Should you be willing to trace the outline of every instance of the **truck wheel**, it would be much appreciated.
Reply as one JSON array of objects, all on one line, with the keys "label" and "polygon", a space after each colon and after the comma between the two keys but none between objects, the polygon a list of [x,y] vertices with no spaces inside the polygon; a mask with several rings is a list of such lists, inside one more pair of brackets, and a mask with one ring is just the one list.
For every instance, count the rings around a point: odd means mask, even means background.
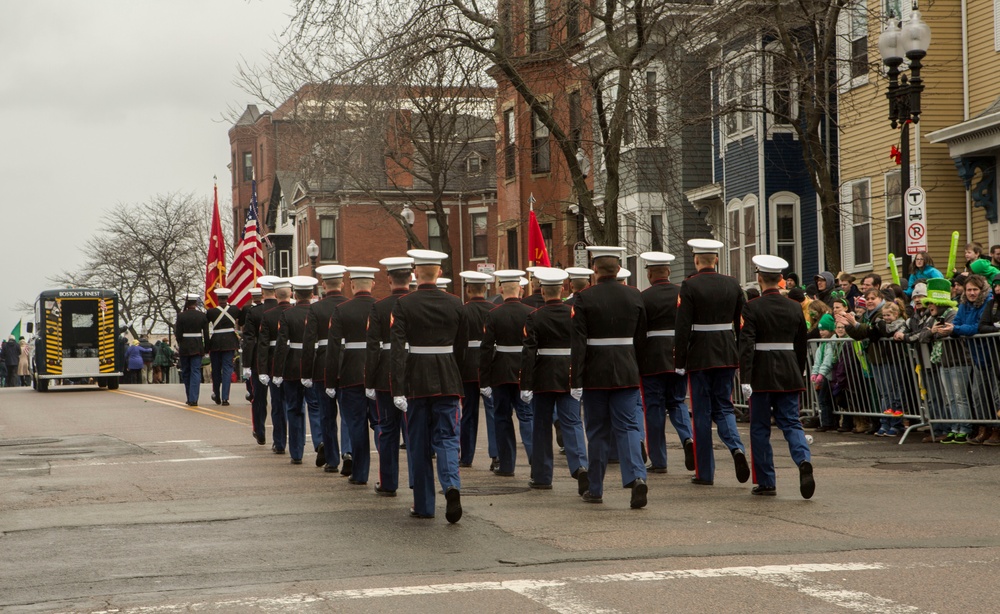
[{"label": "truck wheel", "polygon": [[110,390],[117,390],[119,387],[119,378],[115,377],[109,377],[107,380],[107,388]]},{"label": "truck wheel", "polygon": [[49,380],[45,379],[39,379],[35,379],[36,390],[40,392],[48,392]]},{"label": "truck wheel", "polygon": [[106,388],[108,384],[108,379],[106,378],[100,377],[102,378],[97,378],[97,384],[99,388]]}]

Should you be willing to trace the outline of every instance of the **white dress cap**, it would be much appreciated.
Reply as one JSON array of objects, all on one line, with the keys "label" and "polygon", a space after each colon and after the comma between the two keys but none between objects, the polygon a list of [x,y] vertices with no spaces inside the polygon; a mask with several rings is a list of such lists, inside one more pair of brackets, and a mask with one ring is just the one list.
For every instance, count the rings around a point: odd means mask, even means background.
[{"label": "white dress cap", "polygon": [[667,265],[675,260],[675,256],[666,252],[653,251],[640,254],[640,258],[646,262],[646,267]]},{"label": "white dress cap", "polygon": [[620,268],[616,276],[616,280],[627,280],[631,276],[631,272],[624,268]]},{"label": "white dress cap", "polygon": [[330,265],[324,265],[316,268],[315,271],[322,279],[338,279],[343,277],[347,269],[341,265],[332,264]]},{"label": "white dress cap", "polygon": [[417,279],[415,275],[415,273],[411,273],[411,278],[409,284],[411,287],[419,285],[418,284]]},{"label": "white dress cap", "polygon": [[577,267],[569,267],[564,270],[568,273],[570,279],[588,279],[594,274],[593,270],[587,268]]},{"label": "white dress cap", "polygon": [[183,300],[186,301],[197,301],[201,299],[201,296],[197,294],[191,293],[187,293],[183,295]]},{"label": "white dress cap", "polygon": [[458,274],[468,284],[482,284],[491,282],[494,278],[492,276],[484,273],[473,271],[463,271]]},{"label": "white dress cap", "polygon": [[426,265],[440,265],[442,261],[448,257],[445,253],[433,250],[419,249],[414,249],[407,251],[407,255],[413,258],[415,266]]},{"label": "white dress cap", "polygon": [[529,285],[529,280],[525,277],[520,277],[518,280],[520,286],[523,287]]},{"label": "white dress cap", "polygon": [[248,290],[249,294],[254,297],[260,296],[262,293],[261,288],[257,287],[253,287]]},{"label": "white dress cap", "polygon": [[561,286],[563,281],[567,279],[570,275],[565,271],[557,268],[539,267],[534,272],[535,278],[539,281],[542,286]]},{"label": "white dress cap", "polygon": [[214,289],[214,293],[215,293],[217,297],[227,297],[232,294],[232,290],[228,288],[220,287]]},{"label": "white dress cap", "polygon": [[288,280],[294,290],[312,290],[318,282],[316,278],[309,276],[294,276]]},{"label": "white dress cap", "polygon": [[753,257],[752,261],[756,268],[757,272],[764,273],[781,273],[789,267],[789,263],[784,259],[778,256],[761,254]]},{"label": "white dress cap", "polygon": [[593,258],[608,257],[615,257],[620,259],[625,252],[625,248],[613,246],[588,246],[586,248]]},{"label": "white dress cap", "polygon": [[435,282],[438,288],[442,289],[446,288],[448,284],[452,281],[450,278],[443,277],[439,277]]},{"label": "white dress cap", "polygon": [[409,257],[391,257],[387,258],[384,258],[379,261],[380,265],[385,267],[387,271],[402,270],[407,270],[412,269],[414,263],[414,259]]},{"label": "white dress cap", "polygon": [[694,254],[718,254],[724,246],[723,242],[711,239],[692,239],[687,241],[688,246],[692,248]]},{"label": "white dress cap", "polygon": [[539,266],[530,266],[528,267],[524,270],[532,276],[534,276],[536,271],[539,269],[545,268],[547,267]]},{"label": "white dress cap", "polygon": [[276,276],[270,275],[265,275],[257,278],[257,282],[261,288],[271,290],[269,289],[273,289],[273,283],[281,279],[281,278]]},{"label": "white dress cap", "polygon": [[379,268],[359,266],[361,267],[348,267],[345,269],[349,272],[352,279],[374,279],[375,274],[379,272]]},{"label": "white dress cap", "polygon": [[497,283],[504,283],[508,282],[519,281],[524,274],[524,271],[511,269],[509,270],[501,270],[493,272],[493,277],[496,279]]}]

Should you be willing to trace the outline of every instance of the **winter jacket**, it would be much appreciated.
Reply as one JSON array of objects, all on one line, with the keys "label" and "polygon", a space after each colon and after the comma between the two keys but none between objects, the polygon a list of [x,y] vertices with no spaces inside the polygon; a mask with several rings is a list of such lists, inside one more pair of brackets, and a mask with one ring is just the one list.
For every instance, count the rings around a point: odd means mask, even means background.
[{"label": "winter jacket", "polygon": [[832,339],[827,340],[825,339],[818,342],[812,370],[813,374],[821,375],[829,379],[832,371],[839,358],[840,353],[846,342],[839,342]]},{"label": "winter jacket", "polygon": [[[989,292],[982,292],[975,303],[969,302],[964,294],[953,323],[955,327],[952,336],[957,338],[964,337],[970,337],[979,333],[980,322],[990,300]],[[974,364],[978,366],[987,364],[988,358],[986,354],[987,349],[984,341],[974,339],[965,344],[965,340],[955,341],[966,345],[965,350],[971,354]]]},{"label": "winter jacket", "polygon": [[832,309],[834,300],[832,294],[837,288],[833,274],[828,271],[824,271],[818,274],[826,281],[826,289],[817,292],[816,299],[825,303]]},{"label": "winter jacket", "polygon": [[152,349],[148,350],[139,345],[130,345],[127,349],[125,355],[127,369],[135,370],[142,369],[144,365],[144,358]]},{"label": "winter jacket", "polygon": [[169,367],[173,364],[174,352],[168,343],[159,342],[160,343],[153,362],[154,366],[163,367]]},{"label": "winter jacket", "polygon": [[872,364],[884,364],[888,358],[877,343],[882,334],[877,325],[882,319],[882,309],[885,303],[884,301],[879,303],[877,307],[865,313],[860,322],[845,327],[845,331],[850,338],[860,341],[868,341],[865,352],[868,361]]},{"label": "winter jacket", "polygon": [[17,342],[13,341],[5,341],[0,352],[3,358],[2,362],[8,367],[9,373],[15,373],[20,359],[21,349]]},{"label": "winter jacket", "polygon": [[933,266],[926,265],[918,269],[908,277],[908,284],[904,292],[907,297],[912,297],[913,290],[918,280],[924,279],[943,278],[943,274]]},{"label": "winter jacket", "polygon": [[995,297],[987,302],[983,310],[979,325],[979,334],[1000,333],[1000,300]]}]

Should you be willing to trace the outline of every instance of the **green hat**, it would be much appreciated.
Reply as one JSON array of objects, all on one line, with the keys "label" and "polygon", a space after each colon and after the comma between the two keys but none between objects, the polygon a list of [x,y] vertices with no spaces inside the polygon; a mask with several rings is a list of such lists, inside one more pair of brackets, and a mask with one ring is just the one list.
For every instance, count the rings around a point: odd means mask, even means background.
[{"label": "green hat", "polygon": [[969,269],[975,274],[981,275],[986,278],[991,285],[994,278],[1000,271],[990,263],[990,261],[983,259],[977,259],[969,264]]},{"label": "green hat", "polygon": [[934,304],[947,307],[955,307],[958,303],[951,299],[951,284],[947,279],[939,278],[936,278],[927,280],[927,296],[923,299],[924,305]]},{"label": "green hat", "polygon": [[827,313],[820,318],[818,326],[820,331],[833,331],[836,329],[836,325],[834,317],[831,314]]}]

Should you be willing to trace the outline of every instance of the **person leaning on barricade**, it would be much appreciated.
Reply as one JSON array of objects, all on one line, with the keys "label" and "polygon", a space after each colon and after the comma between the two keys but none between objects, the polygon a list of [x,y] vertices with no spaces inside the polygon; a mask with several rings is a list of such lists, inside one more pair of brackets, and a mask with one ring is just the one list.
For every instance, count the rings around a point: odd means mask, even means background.
[{"label": "person leaning on barricade", "polygon": [[[955,436],[950,442],[947,435],[942,443],[967,443],[968,439],[982,434],[982,428],[979,433],[974,434],[972,424],[960,422],[960,420],[979,420],[991,418],[986,411],[987,400],[981,398],[978,385],[986,379],[987,364],[992,361],[984,354],[985,346],[975,339],[964,339],[976,335],[979,331],[979,325],[989,297],[989,288],[986,278],[977,274],[971,274],[967,279],[964,288],[963,298],[953,321],[950,336],[957,339],[951,343],[956,351],[956,358],[962,360],[962,364],[957,364],[946,370],[949,396],[953,401],[953,415],[956,419]],[[972,390],[971,397],[969,387],[970,382]]]},{"label": "person leaning on barricade", "polygon": [[[984,400],[988,407],[988,411],[1000,419],[1000,398],[998,394],[1000,387],[998,366],[1000,359],[1000,326],[1000,275],[996,275],[992,281],[992,294],[983,311],[979,326],[979,333],[991,336],[982,341],[986,346],[985,352],[992,362],[984,372],[985,377],[978,389],[983,392]],[[970,444],[982,443],[984,445],[996,446],[1000,445],[1000,429],[995,425],[987,425],[980,430],[975,437],[969,439]]]},{"label": "person leaning on barricade", "polygon": [[[821,343],[817,345],[814,363],[810,380],[816,391],[820,412],[820,425],[814,429],[819,433],[836,429],[831,382],[831,375],[834,367],[839,360],[839,354],[843,346],[842,343]],[[833,316],[829,314],[824,314],[817,325],[821,339],[826,340],[832,337],[836,328],[836,324]]]},{"label": "person leaning on barricade", "polygon": [[937,422],[932,423],[932,433],[923,439],[926,444],[944,440],[952,430],[953,425],[941,421],[949,416],[951,402],[948,398],[945,383],[945,374],[947,369],[953,366],[956,354],[950,349],[946,351],[942,340],[949,336],[954,319],[957,313],[956,302],[952,300],[948,280],[928,280],[927,287],[927,296],[923,300],[928,312],[921,322],[923,327],[919,332],[908,335],[906,340],[930,344],[929,354],[929,364],[925,362],[922,374],[924,387],[927,391],[927,401],[930,417]]}]

